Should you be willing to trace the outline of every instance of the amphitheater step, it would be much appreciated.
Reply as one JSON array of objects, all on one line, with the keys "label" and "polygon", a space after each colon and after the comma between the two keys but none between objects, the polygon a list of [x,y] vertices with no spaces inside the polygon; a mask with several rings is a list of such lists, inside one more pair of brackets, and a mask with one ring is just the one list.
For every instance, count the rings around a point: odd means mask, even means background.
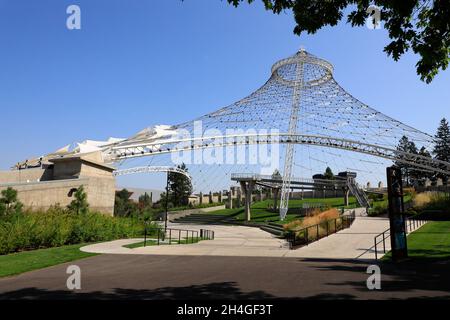
[{"label": "amphitheater step", "polygon": [[264,225],[260,226],[260,229],[267,232],[272,234],[278,237],[282,237],[284,235],[284,231],[281,227],[281,230],[277,225],[277,227],[267,224],[268,225]]},{"label": "amphitheater step", "polygon": [[234,221],[234,217],[229,215],[218,215],[198,214],[192,214],[187,216],[175,219],[173,222],[175,223],[192,224],[228,224],[233,222]]}]

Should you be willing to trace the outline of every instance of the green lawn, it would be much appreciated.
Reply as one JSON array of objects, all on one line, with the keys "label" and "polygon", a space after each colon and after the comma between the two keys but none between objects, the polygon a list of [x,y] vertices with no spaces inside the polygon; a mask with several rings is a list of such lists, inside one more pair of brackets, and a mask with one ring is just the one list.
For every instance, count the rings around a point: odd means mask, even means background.
[{"label": "green lawn", "polygon": [[84,246],[87,244],[76,244],[78,245],[73,245],[53,248],[28,251],[0,256],[0,277],[4,277],[18,274],[55,265],[80,259],[96,255],[97,254],[86,253],[79,250],[79,248]]},{"label": "green lawn", "polygon": [[236,208],[234,209],[224,209],[208,212],[203,214],[207,215],[225,215],[232,216],[245,211],[244,210],[243,208]]},{"label": "green lawn", "polygon": [[[282,224],[288,223],[301,218],[298,213],[295,213],[295,209],[301,209],[305,203],[312,203],[316,204],[319,203],[329,207],[340,208],[344,207],[344,199],[341,197],[337,198],[320,198],[297,200],[298,199],[289,200],[289,208],[293,209],[286,217],[284,221],[280,221],[279,212],[272,212],[267,208],[271,205],[273,205],[273,200],[266,200],[259,202],[253,203],[251,211],[252,222],[262,223],[263,222],[272,222]],[[349,197],[349,206],[344,208],[355,208],[357,204],[355,197]],[[245,217],[244,210],[235,217],[239,221],[244,221]]]},{"label": "green lawn", "polygon": [[[289,208],[293,210],[287,215],[285,220],[281,222],[279,216],[279,212],[272,212],[268,209],[273,203],[273,199],[266,200],[258,202],[252,204],[251,211],[251,216],[252,218],[251,223],[258,223],[271,222],[284,224],[301,218],[298,213],[295,213],[295,209],[301,209],[305,203],[320,203],[326,206],[338,208],[344,208],[344,198],[340,197],[338,198],[323,198],[299,200],[295,199],[289,201]],[[238,208],[236,209],[224,209],[206,213],[208,215],[226,215],[234,218],[239,222],[245,222],[245,213],[243,208]],[[349,197],[349,206],[345,207],[346,208],[353,208],[357,207],[357,203],[355,197]]]},{"label": "green lawn", "polygon": [[[450,221],[434,221],[426,224],[408,236],[407,241],[409,258],[416,260],[445,260],[450,259]],[[390,260],[391,256],[389,252],[382,260]]]}]

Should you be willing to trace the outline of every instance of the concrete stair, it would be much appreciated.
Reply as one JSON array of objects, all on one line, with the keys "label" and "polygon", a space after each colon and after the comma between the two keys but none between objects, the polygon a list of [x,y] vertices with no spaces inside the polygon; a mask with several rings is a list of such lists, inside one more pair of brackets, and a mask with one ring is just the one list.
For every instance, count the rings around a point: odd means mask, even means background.
[{"label": "concrete stair", "polygon": [[234,216],[226,215],[221,215],[201,214],[193,214],[173,220],[174,223],[191,224],[231,224],[235,221]]},{"label": "concrete stair", "polygon": [[282,226],[278,224],[272,223],[268,223],[260,226],[260,229],[267,232],[272,234],[278,237],[282,237],[284,234],[284,230]]}]

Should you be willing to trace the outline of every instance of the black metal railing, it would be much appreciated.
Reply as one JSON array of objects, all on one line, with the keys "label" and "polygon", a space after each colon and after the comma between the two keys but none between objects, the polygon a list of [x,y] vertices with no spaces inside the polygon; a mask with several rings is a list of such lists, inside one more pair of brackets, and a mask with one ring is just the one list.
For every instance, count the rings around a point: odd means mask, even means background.
[{"label": "black metal railing", "polygon": [[[407,234],[419,228],[423,225],[429,221],[426,219],[421,218],[421,214],[417,215],[409,218],[407,217],[405,222],[406,226],[405,230]],[[390,238],[390,228],[381,233],[374,237],[374,251],[376,261],[378,258],[378,245],[382,243],[382,245],[383,251],[382,249],[383,254],[386,254],[386,240]]]},{"label": "black metal railing", "polygon": [[348,215],[344,215],[337,218],[328,220],[318,224],[305,227],[299,230],[287,232],[286,239],[288,241],[290,249],[294,249],[298,247],[307,245],[320,239],[327,237],[332,234],[336,233],[351,226],[355,219],[355,209]]},{"label": "black metal railing", "polygon": [[[151,240],[158,245],[165,244],[171,245],[172,244],[192,244],[202,240],[214,240],[215,235],[214,231],[210,230],[203,229],[197,230],[177,229],[169,228],[165,229],[163,228],[147,227],[146,225],[144,232],[144,248],[147,244],[147,240]],[[149,234],[155,235],[149,239],[148,238]]]}]

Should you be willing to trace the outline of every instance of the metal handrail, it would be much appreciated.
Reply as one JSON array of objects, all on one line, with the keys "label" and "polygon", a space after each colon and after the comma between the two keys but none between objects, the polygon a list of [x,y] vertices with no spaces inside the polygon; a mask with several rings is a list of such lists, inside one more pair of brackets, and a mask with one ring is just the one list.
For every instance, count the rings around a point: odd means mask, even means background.
[{"label": "metal handrail", "polygon": [[186,244],[190,242],[191,244],[194,243],[194,239],[209,240],[214,240],[215,236],[215,232],[211,230],[202,229],[198,230],[179,229],[173,228],[169,228],[165,229],[154,227],[148,228],[145,225],[144,238],[144,247],[146,247],[147,241],[147,235],[149,230],[157,230],[157,244],[160,245],[161,241],[169,240],[168,243],[170,246],[172,243],[172,239],[178,239],[178,245],[181,242],[183,233],[185,233],[184,239],[186,240]]},{"label": "metal handrail", "polygon": [[[286,239],[289,243],[290,249],[294,249],[294,247],[302,245],[308,245],[313,242],[321,239],[342,230],[350,227],[354,221],[356,217],[355,209],[353,210],[350,215],[341,216],[337,218],[333,219],[327,220],[321,223],[305,227],[299,230],[290,232],[286,237]],[[309,228],[316,232],[316,237],[313,241],[309,241]],[[326,223],[326,235],[321,237],[320,236],[320,227]],[[301,242],[297,241],[296,233],[303,233],[303,237]],[[330,232],[330,223],[334,224],[334,232]],[[339,230],[337,220],[341,220],[340,228]],[[345,226],[344,220],[347,224]]]},{"label": "metal handrail", "polygon": [[[406,217],[406,228],[405,230],[406,234],[410,233],[410,232],[414,231],[428,222],[428,220],[424,219],[417,219],[423,214],[419,214],[410,218]],[[386,239],[390,238],[390,228],[386,230],[374,237],[374,246],[375,260],[378,260],[378,244],[383,243],[383,254],[386,254]],[[382,236],[382,240],[378,241],[377,240],[377,239]],[[387,237],[386,233],[388,233]]]}]

